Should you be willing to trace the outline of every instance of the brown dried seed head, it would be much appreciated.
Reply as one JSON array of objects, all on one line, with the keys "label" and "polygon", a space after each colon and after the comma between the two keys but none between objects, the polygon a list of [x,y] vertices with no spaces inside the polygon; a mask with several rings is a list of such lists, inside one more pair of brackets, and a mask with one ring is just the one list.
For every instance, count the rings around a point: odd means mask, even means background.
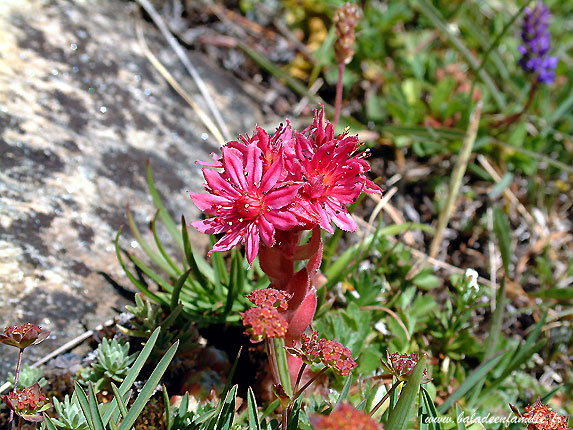
[{"label": "brown dried seed head", "polygon": [[354,53],[353,47],[355,40],[355,28],[360,17],[359,8],[356,4],[346,3],[335,12],[333,19],[335,23],[337,39],[335,45],[335,57],[337,62],[347,64],[352,60]]}]

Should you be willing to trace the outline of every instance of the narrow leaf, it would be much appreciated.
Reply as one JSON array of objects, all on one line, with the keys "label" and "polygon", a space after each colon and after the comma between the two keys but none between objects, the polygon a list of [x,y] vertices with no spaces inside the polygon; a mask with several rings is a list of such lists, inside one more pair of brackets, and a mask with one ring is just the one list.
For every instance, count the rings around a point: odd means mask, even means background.
[{"label": "narrow leaf", "polygon": [[173,312],[178,305],[181,291],[181,290],[185,283],[185,282],[191,273],[193,269],[188,269],[184,274],[180,276],[176,283],[171,296],[171,309]]},{"label": "narrow leaf", "polygon": [[88,385],[88,390],[90,414],[93,421],[94,426],[94,430],[105,430],[104,427],[102,417],[98,407],[98,403],[94,389],[93,383],[90,382]]},{"label": "narrow leaf", "polygon": [[165,354],[156,367],[143,387],[140,393],[133,404],[127,415],[119,427],[119,430],[129,430],[133,425],[141,413],[160,381],[163,375],[174,356],[179,345],[179,341],[177,341]]},{"label": "narrow leaf", "polygon": [[111,385],[114,396],[115,399],[119,407],[119,408],[120,413],[123,419],[127,416],[127,407],[123,400],[119,390],[116,385],[112,382]]},{"label": "narrow leaf", "polygon": [[[122,396],[126,395],[133,384],[136,380],[140,372],[151,353],[159,335],[161,328],[157,327],[154,331],[146,343],[144,347],[133,364],[128,371],[122,383],[119,388],[119,391]],[[110,403],[110,407],[105,411],[103,419],[104,425],[107,425],[113,414],[115,414],[118,406],[117,402],[114,398]]]},{"label": "narrow leaf", "polygon": [[123,227],[120,227],[116,236],[115,243],[116,254],[121,267],[128,278],[137,288],[147,296],[157,303],[163,304],[167,306],[168,304],[163,298],[152,292],[130,272],[125,263],[122,257],[121,252],[119,245],[119,238],[121,234]]},{"label": "narrow leaf", "polygon": [[439,409],[439,412],[443,414],[459,399],[463,396],[489,373],[502,359],[505,352],[505,350],[493,356],[493,357],[479,366],[467,377],[454,393],[449,396]]},{"label": "narrow leaf", "polygon": [[153,203],[156,208],[160,210],[159,215],[160,218],[166,227],[173,239],[183,251],[183,243],[177,227],[174,221],[169,214],[164,205],[157,189],[156,189],[151,169],[149,159],[146,166],[147,176],[147,180],[148,186],[152,199]]},{"label": "narrow leaf", "polygon": [[171,266],[168,265],[164,260],[161,255],[157,254],[147,243],[139,230],[128,205],[126,209],[128,224],[133,235],[137,242],[145,253],[154,263],[171,276],[176,276],[176,273]]},{"label": "narrow leaf", "polygon": [[258,417],[258,410],[255,397],[253,391],[251,387],[248,388],[247,399],[248,418],[249,422],[249,430],[260,430],[260,425]]},{"label": "narrow leaf", "polygon": [[74,391],[78,399],[78,402],[88,425],[89,425],[90,429],[95,430],[95,427],[92,416],[90,412],[90,406],[88,398],[85,392],[81,386],[77,381],[74,381],[75,390]]},{"label": "narrow leaf", "polygon": [[511,260],[512,251],[510,230],[509,225],[502,211],[497,207],[494,208],[493,217],[494,231],[496,235],[502,258],[504,268],[507,276],[509,273],[509,267]]},{"label": "narrow leaf", "polygon": [[390,413],[386,428],[389,430],[403,430],[407,425],[410,416],[415,407],[416,398],[423,378],[423,372],[426,367],[426,356],[423,354],[419,361],[408,378],[406,386],[402,390],[397,403]]}]

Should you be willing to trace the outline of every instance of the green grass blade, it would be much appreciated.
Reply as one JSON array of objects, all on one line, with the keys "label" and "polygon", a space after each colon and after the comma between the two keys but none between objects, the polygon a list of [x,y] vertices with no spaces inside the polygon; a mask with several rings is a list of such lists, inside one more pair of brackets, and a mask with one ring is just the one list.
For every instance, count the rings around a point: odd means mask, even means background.
[{"label": "green grass blade", "polygon": [[207,430],[213,430],[217,424],[220,414],[224,404],[223,399],[226,399],[229,390],[231,385],[231,382],[234,376],[239,360],[242,350],[242,346],[238,352],[230,372],[229,373],[225,386],[221,395],[221,399],[218,404],[216,411],[214,415],[209,422],[208,427],[207,425]]},{"label": "green grass blade", "polygon": [[420,389],[420,396],[426,413],[428,417],[432,419],[430,423],[422,423],[420,429],[424,428],[428,430],[441,430],[441,426],[438,420],[439,416],[435,406],[429,394],[425,388],[421,386]]},{"label": "green grass blade", "polygon": [[215,430],[230,430],[233,424],[235,408],[238,385],[234,385],[229,391],[225,397],[219,416],[217,418]]},{"label": "green grass blade", "polygon": [[164,404],[166,421],[166,430],[171,430],[172,424],[173,426],[172,417],[172,408],[170,402],[169,396],[166,388],[164,384],[162,386],[162,395]]},{"label": "green grass blade", "polygon": [[88,394],[89,398],[88,399],[91,417],[93,421],[94,426],[94,430],[105,430],[104,427],[102,417],[100,411],[98,407],[98,403],[94,389],[93,383],[90,382],[88,385]]},{"label": "green grass blade", "polygon": [[479,70],[478,74],[491,93],[498,108],[501,110],[505,109],[506,105],[503,95],[497,88],[493,80],[483,67],[480,70],[480,64],[478,60],[464,44],[462,40],[452,33],[449,28],[447,23],[442,17],[439,11],[427,0],[417,0],[415,3],[420,11],[431,21],[433,25],[441,31],[466,60],[472,69],[477,72]]},{"label": "green grass blade", "polygon": [[169,365],[175,354],[179,345],[178,340],[166,353],[160,361],[146,382],[137,398],[135,400],[127,415],[119,427],[119,430],[129,430],[133,425],[141,413],[155,389],[160,382],[161,378]]},{"label": "green grass blade", "polygon": [[74,381],[75,390],[74,391],[78,399],[78,402],[88,425],[92,430],[96,430],[90,410],[90,406],[88,398],[85,392],[81,386],[77,381]]},{"label": "green grass blade", "polygon": [[182,229],[181,233],[186,259],[190,267],[194,269],[193,273],[195,277],[200,283],[207,284],[207,280],[214,284],[215,280],[213,269],[202,256],[195,253],[192,248],[189,236],[186,222],[183,215],[181,219],[182,223]]},{"label": "green grass blade", "polygon": [[457,403],[456,406],[456,420],[457,426],[457,430],[466,430],[465,424],[463,420],[461,420],[457,419],[457,417],[461,417],[459,416],[463,414],[463,411]]},{"label": "green grass blade", "polygon": [[123,227],[120,227],[116,236],[115,240],[115,244],[116,254],[121,267],[128,278],[137,288],[147,296],[157,303],[163,304],[167,306],[168,304],[163,298],[152,292],[130,272],[125,263],[121,255],[121,250],[119,246],[119,238],[121,234]]},{"label": "green grass blade", "polygon": [[[119,391],[122,396],[126,395],[133,384],[136,380],[140,372],[150,355],[154,347],[160,332],[161,328],[157,327],[147,341],[144,347],[137,357],[137,358],[128,371],[122,383],[119,388]],[[118,405],[115,399],[110,402],[110,406],[104,414],[103,421],[106,426],[110,419],[117,409]]]},{"label": "green grass blade", "polygon": [[183,243],[177,227],[174,221],[169,214],[164,205],[157,189],[155,185],[151,169],[149,160],[148,159],[146,167],[148,188],[151,195],[154,206],[159,210],[159,217],[178,246],[183,250]]},{"label": "green grass blade", "polygon": [[493,227],[498,241],[498,245],[501,253],[503,265],[505,270],[506,275],[509,275],[509,266],[511,262],[512,249],[511,244],[511,239],[510,228],[506,218],[501,210],[495,206],[493,214]]},{"label": "green grass blade", "polygon": [[[482,363],[494,355],[501,332],[502,325],[505,305],[505,278],[502,278],[496,300],[496,307],[492,319],[489,335],[487,339]],[[482,380],[477,383],[472,395],[471,403],[474,404],[478,397],[483,386],[484,380]]]},{"label": "green grass blade", "polygon": [[484,398],[493,390],[503,382],[512,372],[520,367],[527,362],[533,354],[545,346],[545,342],[539,342],[537,339],[545,323],[547,315],[546,310],[533,331],[526,340],[525,344],[518,346],[515,351],[510,361],[500,376],[493,381],[481,394],[480,397]]},{"label": "green grass blade", "polygon": [[407,425],[410,417],[415,407],[416,399],[423,377],[423,372],[426,367],[426,356],[423,354],[419,361],[408,378],[406,386],[402,389],[397,403],[390,413],[388,421],[385,427],[388,430],[403,430]]},{"label": "green grass blade", "polygon": [[573,300],[573,287],[563,288],[558,288],[554,287],[546,290],[542,290],[537,292],[530,293],[530,295],[534,297],[538,297],[563,301]]},{"label": "green grass blade", "polygon": [[119,407],[119,411],[123,419],[127,416],[127,407],[123,400],[119,390],[116,385],[112,382],[111,385],[112,390],[114,395],[114,399],[115,399]]},{"label": "green grass blade", "polygon": [[439,215],[436,233],[433,237],[430,247],[429,256],[434,259],[437,256],[445,229],[449,223],[450,218],[461,187],[462,182],[466,171],[476,138],[481,116],[481,102],[478,103],[470,118],[466,135],[464,139],[462,147],[457,158],[449,181],[448,190],[444,206]]},{"label": "green grass blade", "polygon": [[167,264],[162,256],[154,251],[152,249],[147,243],[139,230],[128,205],[126,208],[126,212],[128,221],[128,225],[134,237],[141,248],[150,259],[160,268],[171,276],[176,276],[176,272],[174,271],[172,267]]},{"label": "green grass blade", "polygon": [[174,288],[172,284],[153,271],[152,269],[136,256],[132,254],[128,253],[128,257],[137,267],[142,272],[161,287],[164,290],[168,292],[172,292]]},{"label": "green grass blade", "polygon": [[248,418],[249,424],[249,430],[260,430],[260,423],[258,417],[258,410],[255,397],[253,391],[251,387],[248,388],[247,399]]},{"label": "green grass blade", "polygon": [[165,261],[173,270],[176,274],[176,276],[180,276],[184,271],[179,267],[177,265],[166,252],[159,238],[157,231],[157,221],[159,214],[160,210],[158,209],[155,214],[152,220],[151,224],[151,228],[154,239],[155,244],[161,255]]},{"label": "green grass blade", "polygon": [[451,394],[441,406],[439,409],[439,413],[445,414],[450,407],[458,400],[473,388],[478,382],[483,380],[490,371],[500,362],[504,355],[505,351],[502,351],[497,354],[476,368],[462,383],[455,392]]},{"label": "green grass blade", "polygon": [[346,398],[348,394],[352,384],[353,376],[352,378],[352,373],[348,375],[342,390],[332,410],[336,410],[342,403]]},{"label": "green grass blade", "polygon": [[571,110],[573,107],[573,90],[569,95],[559,106],[555,111],[549,118],[548,123],[545,129],[543,130],[544,134],[564,115],[571,112]]},{"label": "green grass blade", "polygon": [[189,270],[179,277],[179,278],[176,283],[171,296],[171,303],[170,307],[173,312],[178,305],[181,291],[181,290],[185,283],[188,277],[191,273],[193,269],[189,269]]},{"label": "green grass blade", "polygon": [[247,275],[243,265],[243,258],[240,252],[235,249],[232,252],[231,261],[230,282],[229,280],[226,302],[224,310],[224,316],[230,313],[236,298],[244,289]]},{"label": "green grass blade", "polygon": [[45,421],[47,430],[58,430],[50,417],[45,413],[43,414]]}]

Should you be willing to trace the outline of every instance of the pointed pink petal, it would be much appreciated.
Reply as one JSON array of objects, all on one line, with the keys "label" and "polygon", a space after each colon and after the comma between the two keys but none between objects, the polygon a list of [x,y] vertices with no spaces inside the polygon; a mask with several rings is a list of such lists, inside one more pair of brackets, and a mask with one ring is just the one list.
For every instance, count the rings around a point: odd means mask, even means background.
[{"label": "pointed pink petal", "polygon": [[217,154],[213,153],[211,153],[211,155],[214,161],[213,163],[207,162],[203,162],[199,160],[195,160],[195,164],[198,164],[203,167],[208,167],[221,168],[222,166],[221,161],[220,163],[220,158]]},{"label": "pointed pink petal", "polygon": [[347,211],[345,207],[342,207],[337,201],[336,203],[331,200],[326,202],[326,210],[330,216],[332,220],[337,226],[343,230],[352,232],[356,231],[357,226],[356,223],[352,217]]},{"label": "pointed pink petal", "polygon": [[275,209],[279,209],[293,202],[294,199],[297,194],[299,189],[302,186],[299,184],[294,184],[292,185],[284,186],[274,190],[268,193],[265,197],[265,202],[270,208]]},{"label": "pointed pink petal", "polygon": [[229,200],[223,197],[207,193],[197,193],[189,192],[190,197],[196,206],[203,211],[211,213],[210,209],[217,205],[229,205]]},{"label": "pointed pink petal", "polygon": [[217,223],[215,218],[211,218],[209,219],[192,222],[190,225],[194,227],[198,230],[203,233],[210,234],[218,234],[226,231],[227,227],[225,224]]},{"label": "pointed pink petal", "polygon": [[253,137],[253,141],[256,141],[258,147],[265,153],[269,151],[269,138],[268,134],[265,130],[258,126],[256,126],[256,133]]},{"label": "pointed pink petal", "polygon": [[261,186],[261,190],[264,194],[275,186],[280,177],[283,172],[283,166],[284,166],[282,158],[273,163],[264,174],[262,178]]},{"label": "pointed pink petal", "polygon": [[223,150],[223,165],[225,170],[225,174],[227,174],[233,183],[240,186],[243,190],[247,190],[247,183],[245,179],[245,173],[243,163],[243,155],[239,150],[234,148],[224,147]]},{"label": "pointed pink petal", "polygon": [[261,238],[263,242],[266,246],[271,247],[274,245],[274,237],[275,229],[272,223],[270,223],[264,216],[259,218],[259,229]]},{"label": "pointed pink petal", "polygon": [[207,184],[211,190],[215,191],[219,191],[228,195],[236,197],[240,196],[240,193],[232,187],[228,181],[226,181],[220,173],[214,170],[204,169],[203,174]]},{"label": "pointed pink petal", "polygon": [[245,244],[247,260],[251,265],[258,252],[259,248],[259,232],[257,228],[252,224],[248,231],[246,235],[246,240]]},{"label": "pointed pink petal", "polygon": [[250,190],[253,190],[258,187],[261,181],[262,173],[262,162],[261,158],[262,154],[261,150],[254,144],[250,144],[247,148],[246,161],[245,171],[245,175],[247,175],[246,180],[250,187]]},{"label": "pointed pink petal", "polygon": [[239,243],[243,236],[239,228],[236,228],[231,231],[227,232],[213,247],[209,254],[215,251],[226,251],[230,249]]},{"label": "pointed pink petal", "polygon": [[326,210],[321,207],[318,210],[320,217],[320,226],[325,230],[330,233],[334,233],[334,230],[331,225],[331,220]]},{"label": "pointed pink petal", "polygon": [[273,224],[276,229],[283,230],[288,230],[298,225],[296,217],[292,213],[284,211],[278,210],[271,210],[263,215],[266,220]]}]

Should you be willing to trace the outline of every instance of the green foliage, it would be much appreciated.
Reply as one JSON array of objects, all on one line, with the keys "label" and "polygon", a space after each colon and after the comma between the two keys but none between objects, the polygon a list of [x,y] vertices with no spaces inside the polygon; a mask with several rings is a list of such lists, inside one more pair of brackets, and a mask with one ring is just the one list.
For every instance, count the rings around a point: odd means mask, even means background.
[{"label": "green foliage", "polygon": [[[41,387],[43,387],[47,384],[47,380],[43,376],[43,369],[40,367],[35,367],[33,368],[26,364],[21,367],[18,379],[18,389],[22,389],[34,385],[37,381]],[[11,387],[15,386],[14,385],[14,375],[10,372],[8,375],[7,382],[9,382]]]},{"label": "green foliage", "polygon": [[185,351],[194,346],[199,335],[192,321],[182,316],[182,305],[178,305],[171,311],[166,311],[165,308],[156,303],[152,302],[149,298],[142,294],[135,295],[135,306],[126,305],[126,310],[135,316],[126,325],[117,325],[121,331],[131,337],[149,339],[156,328],[161,327],[162,329],[156,343],[152,357],[159,355],[163,355],[177,339],[181,343],[180,351]]},{"label": "green foliage", "polygon": [[53,404],[55,408],[58,418],[52,418],[52,422],[58,430],[88,430],[90,429],[84,416],[76,394],[71,396],[71,399],[67,394],[61,403],[56,397],[52,397]]},{"label": "green foliage", "polygon": [[109,340],[105,337],[97,348],[97,360],[82,372],[82,382],[87,385],[91,380],[95,385],[96,389],[111,388],[111,382],[122,382],[126,375],[130,366],[135,360],[137,354],[129,355],[130,344],[121,342],[116,339]]},{"label": "green foliage", "polygon": [[[119,387],[112,383],[110,385],[114,394],[114,399],[108,403],[99,403],[97,397],[99,390],[90,380],[87,385],[88,389],[87,394],[79,383],[75,382],[75,389],[70,401],[67,397],[56,408],[59,415],[58,419],[44,415],[46,428],[50,430],[68,429],[62,426],[78,425],[70,428],[84,428],[81,423],[86,422],[88,430],[127,430],[132,428],[136,420],[141,414],[156,388],[177,350],[178,342],[171,346],[152,371],[133,403],[128,408],[128,401],[131,387],[136,380],[144,364],[148,360],[158,338],[160,330],[158,327],[153,333],[144,347],[130,367],[126,371]],[[110,347],[117,351],[121,346]],[[125,352],[121,351],[120,355],[125,356]],[[61,417],[65,416],[65,423]],[[106,342],[109,348],[110,342]]]},{"label": "green foliage", "polygon": [[[182,216],[180,229],[168,212],[155,186],[150,165],[147,166],[147,176],[149,191],[157,211],[150,225],[150,233],[153,239],[156,250],[148,242],[138,227],[129,208],[127,212],[129,228],[143,251],[153,264],[149,265],[132,253],[127,253],[128,258],[147,279],[158,287],[159,292],[153,292],[146,280],[134,275],[124,260],[119,244],[120,230],[116,237],[116,253],[121,266],[132,283],[150,300],[162,308],[177,312],[176,308],[180,304],[182,315],[176,319],[184,325],[188,323],[183,321],[195,321],[201,323],[221,323],[226,321],[236,323],[240,320],[239,312],[244,311],[247,303],[244,294],[248,293],[257,279],[254,271],[247,271],[247,265],[239,255],[237,250],[233,251],[233,263],[229,270],[220,253],[212,255],[212,266],[193,250],[185,220]],[[165,228],[172,243],[168,246],[162,243],[158,229],[160,224]],[[166,250],[179,247],[180,256],[171,256]],[[154,328],[148,319],[146,331]],[[141,310],[142,315],[147,311]],[[175,323],[169,319],[170,324]]]}]

